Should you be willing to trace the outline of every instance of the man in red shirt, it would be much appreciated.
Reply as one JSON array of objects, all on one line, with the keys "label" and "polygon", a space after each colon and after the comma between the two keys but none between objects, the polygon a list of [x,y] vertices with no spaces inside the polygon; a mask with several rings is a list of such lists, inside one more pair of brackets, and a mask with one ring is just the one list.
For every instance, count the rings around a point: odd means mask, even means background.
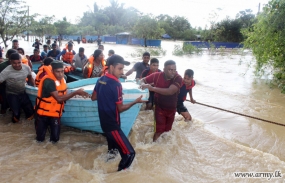
[{"label": "man in red shirt", "polygon": [[182,77],[177,73],[176,68],[176,64],[173,60],[169,60],[164,63],[164,67],[163,72],[157,72],[150,75],[146,77],[141,79],[141,88],[144,89],[155,92],[154,99],[155,108],[154,106],[155,121],[155,132],[153,137],[153,141],[156,141],[161,134],[171,130],[175,115],[176,111],[178,95],[182,84]]}]

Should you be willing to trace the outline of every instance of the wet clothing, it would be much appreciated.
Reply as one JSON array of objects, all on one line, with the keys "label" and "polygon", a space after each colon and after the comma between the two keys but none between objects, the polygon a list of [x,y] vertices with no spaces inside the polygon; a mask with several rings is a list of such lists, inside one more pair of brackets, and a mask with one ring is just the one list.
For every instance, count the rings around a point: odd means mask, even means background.
[{"label": "wet clothing", "polygon": [[10,65],[5,68],[0,74],[0,82],[6,81],[6,95],[8,103],[13,112],[12,119],[13,122],[17,122],[19,121],[21,109],[23,109],[25,113],[27,118],[29,118],[34,115],[33,114],[34,112],[32,104],[28,97],[28,96],[25,92],[26,78],[31,75],[31,70],[29,66],[22,64],[22,69],[20,70],[16,70]]},{"label": "wet clothing", "polygon": [[45,137],[48,126],[50,126],[50,141],[52,142],[56,142],[59,140],[60,134],[60,118],[58,117],[52,117],[42,116],[38,115],[35,121],[36,135],[37,135],[36,140],[40,142],[43,142],[45,139]]},{"label": "wet clothing", "polygon": [[192,80],[192,82],[190,86],[186,86],[184,82],[183,81],[182,85],[180,89],[180,92],[178,96],[178,102],[184,102],[186,99],[187,95],[192,89],[195,85],[196,84],[194,80]]},{"label": "wet clothing", "polygon": [[188,93],[190,92],[195,85],[195,81],[193,79],[192,82],[190,86],[186,86],[185,83],[182,83],[182,87],[180,88],[180,92],[178,96],[177,107],[177,111],[180,115],[181,113],[182,112],[186,112],[188,111],[186,107],[185,107],[183,102],[186,100],[187,94]]},{"label": "wet clothing", "polygon": [[34,111],[33,106],[28,96],[25,92],[17,94],[13,94],[7,93],[6,95],[8,102],[9,106],[11,109],[13,113],[12,116],[12,121],[14,122],[18,122],[20,118],[21,113],[21,109],[23,109],[26,118],[30,118],[33,117]]},{"label": "wet clothing", "polygon": [[94,90],[97,93],[98,109],[100,119],[100,123],[103,131],[105,132],[109,132],[115,130],[120,129],[120,114],[118,111],[116,103],[122,103],[122,88],[121,84],[117,78],[110,74],[106,74],[106,75],[97,80]]},{"label": "wet clothing", "polygon": [[108,149],[109,151],[117,149],[119,152],[122,158],[120,162],[118,167],[118,171],[120,171],[129,167],[132,163],[134,159],[135,155],[135,151],[130,143],[128,139],[122,131],[121,129],[120,129],[109,132],[105,132],[108,144]]},{"label": "wet clothing", "polygon": [[63,103],[59,103],[54,99],[50,93],[57,91],[59,92],[59,95],[64,95],[66,92],[66,84],[64,79],[63,78],[60,82],[51,74],[47,74],[41,81],[39,87],[37,100],[36,105],[36,110],[37,115],[35,120],[36,134],[37,135],[36,139],[41,142],[45,140],[45,135],[48,127],[49,125],[51,130],[50,137],[50,141],[55,142],[59,141],[60,131],[60,119],[64,105]]},{"label": "wet clothing", "polygon": [[171,110],[162,109],[158,106],[155,106],[154,109],[154,124],[155,122],[154,129],[155,127],[154,132],[161,133],[169,131],[172,129],[172,124],[173,124],[176,111],[176,110],[171,109]]},{"label": "wet clothing", "polygon": [[57,59],[56,58],[60,53],[59,49],[58,51],[57,49],[55,52],[52,50],[50,50],[47,55],[47,57],[52,57],[53,59]]},{"label": "wet clothing", "polygon": [[[151,103],[153,107],[154,101],[154,92],[153,91],[149,91],[149,95],[148,102],[145,103]],[[153,73],[149,70],[151,69],[149,68],[147,69],[146,69],[142,72],[141,77],[142,78],[149,76],[149,75]],[[157,69],[159,70],[155,71],[156,72],[161,72],[161,70]]]},{"label": "wet clothing", "polygon": [[13,94],[17,94],[24,93],[25,91],[26,78],[30,75],[31,75],[31,70],[29,66],[22,64],[22,69],[20,70],[16,70],[10,65],[5,68],[0,74],[0,83],[4,81],[6,81],[6,93]]},{"label": "wet clothing", "polygon": [[[155,132],[160,133],[166,132],[171,130],[173,121],[174,121],[174,117],[176,112],[177,102],[177,98],[179,91],[179,89],[177,92],[172,95],[164,95],[157,93],[154,94],[154,102],[155,106],[154,109],[155,119],[154,123]],[[146,83],[153,84],[154,87],[164,88],[168,88],[172,85],[174,85],[178,88],[180,89],[182,83],[182,79],[180,75],[176,74],[172,79],[168,80],[165,77],[165,76],[164,72],[158,72],[150,75],[145,78]]]},{"label": "wet clothing", "polygon": [[97,82],[95,86],[94,90],[97,94],[98,108],[99,115],[101,127],[106,136],[108,144],[108,149],[110,150],[114,149],[118,149],[120,153],[122,159],[119,164],[118,171],[129,167],[131,164],[135,156],[135,152],[133,148],[128,139],[122,131],[120,126],[121,124],[120,118],[120,114],[117,108],[117,104],[122,103],[122,86],[118,79],[112,75],[107,73],[107,74],[101,77]]},{"label": "wet clothing", "polygon": [[[158,72],[150,75],[145,78],[146,83],[154,83],[153,86],[155,87],[164,88],[168,88],[172,85],[174,85],[178,88],[180,89],[182,83],[182,79],[180,75],[178,74],[175,75],[173,79],[167,80],[165,77],[164,72]],[[178,92],[177,92],[172,95],[164,95],[157,93],[154,94],[154,102],[156,106],[158,106],[163,109],[170,110],[175,110],[176,108],[177,102],[177,98],[179,93],[179,89]]]},{"label": "wet clothing", "polygon": [[136,78],[140,78],[142,73],[144,70],[149,68],[149,64],[144,64],[144,62],[140,62],[136,63],[133,67],[133,68],[136,72]]},{"label": "wet clothing", "polygon": [[43,57],[39,56],[41,55],[36,56],[34,55],[30,55],[30,58],[31,62],[38,62],[43,60]]}]

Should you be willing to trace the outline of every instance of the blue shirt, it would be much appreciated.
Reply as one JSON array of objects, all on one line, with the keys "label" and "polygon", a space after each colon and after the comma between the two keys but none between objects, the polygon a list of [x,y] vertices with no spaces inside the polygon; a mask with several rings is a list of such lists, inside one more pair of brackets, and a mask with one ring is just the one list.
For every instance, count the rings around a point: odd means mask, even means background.
[{"label": "blue shirt", "polygon": [[52,50],[50,50],[47,55],[47,57],[53,57],[51,58],[56,59],[57,55],[61,54],[60,53],[59,49],[58,51],[57,49],[55,52]]},{"label": "blue shirt", "polygon": [[97,94],[98,109],[101,127],[104,133],[105,132],[111,132],[111,131],[120,129],[120,114],[117,108],[117,104],[123,103],[122,102],[122,86],[118,79],[114,76],[110,74],[107,73],[106,75],[97,80],[94,90]]},{"label": "blue shirt", "polygon": [[47,56],[48,52],[49,51],[45,52],[44,49],[41,53],[41,57],[44,58]]},{"label": "blue shirt", "polygon": [[195,85],[195,81],[193,80],[192,84],[190,86],[186,87],[185,83],[183,81],[182,88],[181,86],[180,91],[178,97],[178,103],[184,102],[186,99],[187,93],[189,93]]}]

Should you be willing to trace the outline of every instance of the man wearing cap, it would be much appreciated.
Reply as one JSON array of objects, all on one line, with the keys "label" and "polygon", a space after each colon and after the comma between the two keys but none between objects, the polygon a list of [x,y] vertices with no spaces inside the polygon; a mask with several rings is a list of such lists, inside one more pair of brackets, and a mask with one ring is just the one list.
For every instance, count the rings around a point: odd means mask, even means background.
[{"label": "man wearing cap", "polygon": [[122,91],[122,86],[118,79],[123,75],[123,71],[124,65],[129,65],[130,63],[124,60],[121,56],[114,54],[108,60],[108,71],[105,75],[98,79],[91,97],[91,101],[97,100],[98,104],[98,109],[101,127],[103,131],[106,136],[108,144],[108,153],[109,155],[113,154],[116,155],[116,150],[118,150],[122,158],[120,162],[118,167],[118,171],[128,168],[131,164],[135,156],[135,152],[133,148],[128,139],[122,131],[120,125],[120,113],[127,110],[137,103],[147,102],[142,100],[142,95],[134,101],[127,104],[123,104]]},{"label": "man wearing cap", "polygon": [[62,57],[63,62],[67,63],[72,64],[72,62],[73,58],[76,53],[73,49],[73,45],[72,43],[68,43],[68,45],[67,50],[65,47],[63,50],[56,58],[58,60],[60,60],[61,55]]},{"label": "man wearing cap", "polygon": [[11,109],[13,113],[12,118],[12,122],[19,122],[20,117],[21,109],[23,109],[27,119],[33,119],[33,114],[34,112],[32,104],[28,96],[25,92],[26,78],[28,78],[28,83],[29,83],[33,86],[35,85],[34,80],[32,77],[30,67],[24,64],[22,64],[21,60],[21,56],[17,53],[12,53],[9,58],[10,58],[11,65],[7,66],[0,74],[0,83],[6,81],[6,95],[9,106]]},{"label": "man wearing cap", "polygon": [[67,86],[64,77],[64,73],[63,62],[59,61],[53,61],[51,64],[52,68],[52,72],[47,72],[47,75],[42,78],[38,87],[38,91],[35,108],[36,112],[35,124],[36,130],[36,135],[37,135],[36,139],[38,142],[42,142],[45,140],[45,136],[47,128],[49,125],[51,130],[50,135],[50,141],[55,143],[59,140],[60,132],[60,120],[64,107],[64,102],[69,99],[76,95],[80,95],[84,97],[89,97],[88,93],[84,92],[83,89],[79,89],[71,93],[66,93]]}]

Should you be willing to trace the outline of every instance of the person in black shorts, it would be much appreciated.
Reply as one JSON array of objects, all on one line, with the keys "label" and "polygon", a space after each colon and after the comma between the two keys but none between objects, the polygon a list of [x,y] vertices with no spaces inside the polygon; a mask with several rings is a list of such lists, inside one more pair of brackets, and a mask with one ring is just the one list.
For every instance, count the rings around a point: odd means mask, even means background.
[{"label": "person in black shorts", "polygon": [[[162,72],[160,71],[162,70],[158,69],[159,65],[159,60],[156,58],[152,58],[150,61],[150,66],[147,70],[146,68],[142,73],[140,78],[144,78],[152,74],[153,73],[158,72]],[[154,93],[153,91],[149,91],[149,95],[148,102],[147,101],[145,110],[151,110],[153,109],[154,101]]]},{"label": "person in black shorts", "polygon": [[97,100],[98,104],[98,108],[100,123],[102,129],[107,139],[108,147],[108,154],[115,154],[116,150],[118,150],[122,158],[120,162],[118,167],[118,171],[124,170],[129,167],[132,163],[135,156],[135,151],[132,146],[128,139],[121,129],[120,113],[127,110],[137,103],[147,102],[142,100],[142,96],[141,96],[132,102],[123,105],[122,89],[122,85],[118,79],[123,75],[123,71],[124,65],[129,65],[130,63],[125,61],[121,56],[114,54],[107,60],[108,66],[108,71],[105,75],[98,79],[91,97],[91,101]]},{"label": "person in black shorts", "polygon": [[187,69],[184,74],[184,76],[182,86],[180,89],[180,92],[178,96],[177,107],[177,112],[183,116],[186,122],[187,121],[191,121],[192,119],[192,118],[186,107],[185,107],[183,103],[186,99],[187,95],[189,92],[190,102],[194,104],[196,102],[193,98],[192,93],[192,89],[195,85],[195,81],[193,79],[194,71],[190,69]]}]

